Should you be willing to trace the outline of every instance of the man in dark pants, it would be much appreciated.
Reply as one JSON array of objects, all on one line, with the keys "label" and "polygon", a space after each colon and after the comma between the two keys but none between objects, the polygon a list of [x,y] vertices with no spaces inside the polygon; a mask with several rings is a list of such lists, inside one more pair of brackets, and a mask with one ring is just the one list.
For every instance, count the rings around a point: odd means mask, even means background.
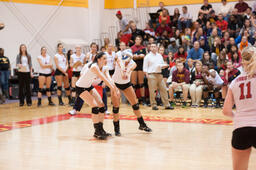
[{"label": "man in dark pants", "polygon": [[2,89],[3,95],[6,98],[8,98],[9,79],[10,75],[10,63],[9,59],[5,56],[4,55],[4,49],[2,48],[0,48],[0,84]]}]

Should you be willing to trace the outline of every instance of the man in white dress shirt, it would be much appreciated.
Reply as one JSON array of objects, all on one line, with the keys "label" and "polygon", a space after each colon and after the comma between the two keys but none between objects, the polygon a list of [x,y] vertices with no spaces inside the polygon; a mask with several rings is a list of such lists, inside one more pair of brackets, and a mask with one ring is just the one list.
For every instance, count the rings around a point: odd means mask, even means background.
[{"label": "man in white dress shirt", "polygon": [[143,71],[145,74],[148,80],[149,91],[150,95],[150,100],[152,108],[152,110],[158,110],[158,109],[155,98],[156,97],[156,93],[154,92],[159,89],[162,101],[165,107],[165,109],[173,109],[175,108],[171,107],[168,101],[168,94],[166,90],[166,86],[164,80],[163,81],[163,76],[161,73],[162,69],[168,67],[168,65],[164,63],[163,57],[158,53],[157,52],[157,47],[155,43],[152,43],[150,47],[151,51],[150,53],[145,56],[143,66]]}]

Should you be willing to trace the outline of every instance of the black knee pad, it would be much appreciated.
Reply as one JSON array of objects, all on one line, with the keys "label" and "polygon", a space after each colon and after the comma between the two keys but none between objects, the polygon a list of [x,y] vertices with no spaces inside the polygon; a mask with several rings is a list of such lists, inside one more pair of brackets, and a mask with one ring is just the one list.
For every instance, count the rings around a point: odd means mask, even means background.
[{"label": "black knee pad", "polygon": [[92,110],[92,114],[99,114],[99,108],[97,107],[93,107]]},{"label": "black knee pad", "polygon": [[144,86],[144,84],[139,84],[138,86],[139,88],[143,88]]},{"label": "black knee pad", "polygon": [[118,114],[119,112],[119,107],[113,107],[113,110],[112,110],[114,114]]},{"label": "black knee pad", "polygon": [[62,86],[59,86],[58,85],[57,90],[62,91]]},{"label": "black knee pad", "polygon": [[38,92],[42,93],[43,91],[43,89],[41,88],[39,88]]},{"label": "black knee pad", "polygon": [[76,92],[76,88],[72,88],[72,92]]},{"label": "black knee pad", "polygon": [[132,105],[133,110],[139,110],[139,103]]},{"label": "black knee pad", "polygon": [[50,88],[46,88],[46,92],[50,92]]},{"label": "black knee pad", "polygon": [[64,89],[67,91],[70,90],[70,87],[68,87]]},{"label": "black knee pad", "polygon": [[106,109],[105,107],[100,107],[99,110],[100,113],[105,113]]}]

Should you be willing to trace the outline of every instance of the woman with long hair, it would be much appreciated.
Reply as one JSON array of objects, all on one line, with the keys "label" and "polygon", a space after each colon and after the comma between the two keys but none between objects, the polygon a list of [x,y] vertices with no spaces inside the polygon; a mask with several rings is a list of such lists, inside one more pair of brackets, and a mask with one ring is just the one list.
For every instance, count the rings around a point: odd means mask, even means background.
[{"label": "woman with long hair", "polygon": [[131,82],[135,90],[136,90],[137,87],[140,91],[141,101],[144,103],[142,104],[146,104],[145,94],[144,85],[144,79],[143,64],[144,58],[146,54],[146,49],[142,44],[142,40],[143,40],[141,36],[137,36],[135,39],[135,45],[134,45],[131,47],[133,55],[133,59],[137,66],[136,67],[132,72],[131,75]]},{"label": "woman with long hair", "polygon": [[190,93],[191,97],[192,103],[191,107],[199,107],[201,102],[203,91],[204,80],[202,74],[202,63],[201,61],[197,61],[195,65],[195,71],[192,72],[191,79]]},{"label": "woman with long hair", "polygon": [[94,137],[98,139],[103,140],[107,138],[107,136],[111,135],[104,130],[103,125],[104,115],[105,111],[105,107],[100,95],[97,91],[92,85],[94,81],[97,77],[101,79],[108,86],[112,92],[112,93],[115,98],[117,94],[117,90],[115,85],[106,78],[102,71],[104,71],[104,66],[106,65],[107,61],[107,57],[105,53],[101,52],[95,56],[94,61],[89,63],[85,65],[81,71],[81,75],[77,82],[76,83],[76,90],[77,94],[81,99],[92,107],[92,119],[94,126],[95,130]]},{"label": "woman with long hair", "polygon": [[[237,77],[231,84],[229,89],[224,103],[223,114],[227,116],[232,117],[234,121],[234,129],[232,139],[232,147],[233,169],[236,170],[247,170],[252,147],[256,148],[256,135],[255,137],[256,131],[256,109],[255,105],[256,101],[256,66],[256,49],[253,47],[246,47],[242,52],[242,63],[244,72]],[[236,112],[233,112],[232,108],[235,104],[236,108]]]},{"label": "woman with long hair", "polygon": [[38,77],[39,83],[38,100],[37,107],[41,106],[42,89],[44,88],[44,85],[46,85],[46,93],[48,97],[48,103],[50,106],[54,106],[56,105],[52,102],[51,95],[50,87],[51,85],[52,75],[51,75],[53,68],[53,63],[52,65],[51,57],[47,54],[47,50],[46,47],[42,47],[41,50],[41,55],[37,58],[39,65],[39,79]]},{"label": "woman with long hair", "polygon": [[87,58],[87,62],[89,62],[93,61],[98,52],[99,48],[98,50],[98,45],[96,43],[92,42],[90,45],[90,52],[88,52],[86,58]]},{"label": "woman with long hair", "polygon": [[72,94],[72,99],[71,106],[73,106],[76,98],[76,91],[75,86],[76,82],[80,76],[80,71],[81,73],[82,68],[86,62],[86,58],[85,54],[83,54],[81,50],[81,46],[76,46],[76,50],[75,54],[71,55],[70,62],[70,67],[72,67],[73,72],[71,82],[72,92],[71,96]]},{"label": "woman with long hair", "polygon": [[[137,119],[139,123],[140,124],[139,129],[147,132],[151,132],[152,130],[148,127],[147,126],[143,119],[141,112],[140,112],[138,100],[136,96],[135,92],[130,81],[130,77],[132,72],[136,67],[136,63],[132,60],[132,54],[129,50],[125,50],[126,48],[125,44],[121,42],[120,46],[121,52],[120,50],[117,54],[117,63],[115,66],[115,71],[112,77],[114,82],[116,86],[125,96],[129,102],[133,109],[134,114],[137,116]],[[120,94],[116,97],[112,95],[113,111],[113,120],[115,135],[117,136],[121,136],[120,130],[119,119],[120,115],[119,114],[120,98]],[[109,78],[110,80],[110,76],[108,76]]]},{"label": "woman with long hair", "polygon": [[18,68],[18,72],[19,88],[19,101],[20,101],[19,105],[22,106],[24,105],[24,96],[26,96],[26,100],[27,106],[31,106],[32,105],[31,94],[30,82],[32,77],[33,77],[32,70],[32,60],[30,55],[28,54],[26,45],[25,44],[21,44],[19,49],[19,53],[17,56],[16,60],[16,64]]},{"label": "woman with long hair", "polygon": [[54,58],[55,63],[56,67],[55,76],[57,83],[57,93],[60,107],[61,106],[65,105],[64,104],[62,100],[62,83],[64,83],[64,87],[66,91],[66,95],[67,95],[69,100],[69,104],[71,104],[70,87],[67,70],[68,68],[68,62],[66,57],[63,53],[63,47],[62,43],[59,43],[57,46],[57,53]]}]

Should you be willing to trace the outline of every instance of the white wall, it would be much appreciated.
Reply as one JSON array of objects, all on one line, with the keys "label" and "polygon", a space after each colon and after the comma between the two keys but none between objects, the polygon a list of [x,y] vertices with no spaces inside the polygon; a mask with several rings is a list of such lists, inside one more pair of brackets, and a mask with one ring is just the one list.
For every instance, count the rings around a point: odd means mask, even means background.
[{"label": "white wall", "polygon": [[[35,29],[34,32],[38,31],[48,19],[50,14],[58,7],[56,6],[41,5],[27,4],[13,4],[16,8],[14,10],[8,6],[12,3],[8,3],[0,2],[0,20],[5,23],[5,28],[0,33],[0,47],[3,47],[5,49],[5,53],[10,59],[13,67],[15,67],[15,60],[19,50],[19,45],[22,43],[28,45],[29,52],[32,56],[33,67],[37,70],[38,64],[36,58],[40,53],[40,46],[47,46],[51,55],[55,53],[57,41],[63,38],[78,38],[90,41],[89,37],[90,37],[88,25],[89,21],[89,14],[88,9],[84,8],[65,7],[61,7],[46,26],[41,32],[41,36],[47,42],[35,41],[42,38],[33,37],[33,31],[25,29],[27,28],[24,25],[24,16],[18,19],[15,15],[18,10],[27,18],[28,22],[32,24]],[[16,15],[20,17],[20,14]]]},{"label": "white wall", "polygon": [[[102,39],[105,37],[110,37],[113,42],[117,31],[119,30],[118,21],[115,15],[117,9],[113,10],[104,9],[104,0],[89,0],[89,8],[62,7],[57,10],[57,6],[26,4],[0,2],[0,20],[4,22],[6,26],[5,30],[0,31],[0,47],[5,48],[5,53],[10,59],[13,67],[15,67],[15,61],[19,46],[22,43],[28,44],[29,53],[33,56],[33,66],[37,71],[38,65],[36,58],[40,53],[40,46],[47,46],[51,55],[55,53],[57,41],[63,38],[73,38],[82,39],[89,43],[94,40]],[[138,28],[144,28],[146,22],[149,18],[148,13],[157,11],[158,7],[153,7],[151,8],[127,9],[121,9],[122,12],[127,19],[137,21]],[[188,11],[192,14],[195,20],[201,5],[188,5]],[[36,32],[48,21],[50,16],[55,10],[57,11],[41,31],[41,37],[36,37],[32,34]],[[26,30],[27,24],[24,25],[24,18],[26,18],[33,26],[36,30]],[[168,9],[171,15],[176,7],[181,10],[181,6],[167,6]],[[215,11],[217,12],[221,3],[212,4]],[[43,37],[45,41],[41,41]],[[236,4],[233,1],[232,4]],[[247,2],[250,4],[253,2]],[[23,15],[24,17],[19,17]]]}]

